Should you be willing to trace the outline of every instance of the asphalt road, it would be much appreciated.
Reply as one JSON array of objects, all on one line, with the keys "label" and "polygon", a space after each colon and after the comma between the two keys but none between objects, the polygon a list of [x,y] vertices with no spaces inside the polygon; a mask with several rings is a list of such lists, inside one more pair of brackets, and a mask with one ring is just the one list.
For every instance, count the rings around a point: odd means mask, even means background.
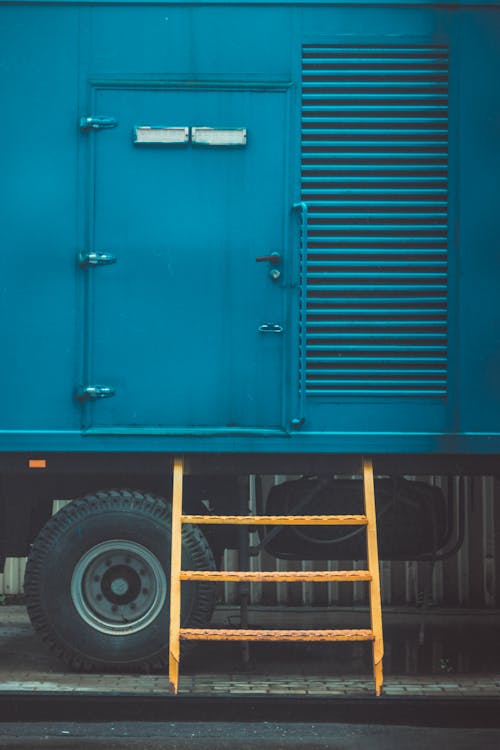
[{"label": "asphalt road", "polygon": [[500,729],[463,729],[373,725],[251,722],[229,722],[124,723],[59,723],[53,724],[37,723],[0,725],[0,748],[26,749],[53,748],[57,750],[83,748],[91,750],[303,750],[497,750],[500,746]]}]

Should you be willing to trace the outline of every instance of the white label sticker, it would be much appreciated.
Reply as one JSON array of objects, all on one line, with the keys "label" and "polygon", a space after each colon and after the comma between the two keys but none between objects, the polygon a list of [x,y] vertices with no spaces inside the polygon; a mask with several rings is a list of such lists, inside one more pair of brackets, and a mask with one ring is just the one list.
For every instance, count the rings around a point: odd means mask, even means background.
[{"label": "white label sticker", "polygon": [[186,144],[189,140],[189,127],[143,126],[134,127],[134,142],[137,144]]},{"label": "white label sticker", "polygon": [[247,142],[247,132],[246,128],[221,128],[199,127],[192,127],[191,132],[192,142],[199,145],[220,146],[244,146]]}]

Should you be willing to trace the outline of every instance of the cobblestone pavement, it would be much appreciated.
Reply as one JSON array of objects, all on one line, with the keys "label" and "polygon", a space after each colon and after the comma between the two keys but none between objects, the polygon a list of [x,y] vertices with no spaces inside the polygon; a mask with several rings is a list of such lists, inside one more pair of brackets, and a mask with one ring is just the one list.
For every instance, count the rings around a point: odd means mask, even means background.
[{"label": "cobblestone pavement", "polygon": [[[282,679],[269,675],[251,675],[247,676],[217,673],[181,677],[179,694],[188,695],[300,695],[349,697],[373,695],[373,685],[371,679],[361,679],[348,677],[338,678],[307,679],[300,675],[290,675]],[[0,670],[0,692],[34,691],[45,692],[66,692],[160,694],[168,695],[168,680],[166,676],[93,674],[87,675],[56,673],[42,675],[29,672],[25,674],[13,674]],[[479,697],[500,697],[500,675],[474,676],[459,676],[444,681],[438,677],[426,676],[420,677],[396,676],[390,675],[385,682],[383,694],[403,697],[426,696],[447,697],[456,696]]]}]

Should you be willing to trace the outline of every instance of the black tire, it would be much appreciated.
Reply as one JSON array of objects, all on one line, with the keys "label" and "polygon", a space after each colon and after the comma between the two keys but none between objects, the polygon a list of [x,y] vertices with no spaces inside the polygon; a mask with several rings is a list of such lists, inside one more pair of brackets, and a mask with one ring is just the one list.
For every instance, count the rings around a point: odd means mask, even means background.
[{"label": "black tire", "polygon": [[[149,671],[164,669],[168,663],[170,544],[171,536],[171,508],[162,498],[136,491],[113,490],[86,496],[71,502],[48,521],[33,544],[26,569],[25,592],[28,610],[33,626],[50,648],[75,670],[84,671],[132,668]],[[182,589],[181,626],[203,627],[210,621],[215,601],[214,585],[209,583],[185,582]],[[212,553],[204,536],[196,526],[185,525],[182,536],[182,564],[185,569],[214,570],[215,565]]]}]

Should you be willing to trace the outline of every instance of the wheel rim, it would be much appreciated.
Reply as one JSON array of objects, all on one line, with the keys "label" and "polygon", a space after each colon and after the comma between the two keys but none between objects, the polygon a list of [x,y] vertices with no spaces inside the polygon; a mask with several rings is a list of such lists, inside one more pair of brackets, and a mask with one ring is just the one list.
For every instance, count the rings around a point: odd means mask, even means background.
[{"label": "wheel rim", "polygon": [[156,556],[144,546],[128,540],[117,539],[100,543],[86,552],[75,566],[71,583],[71,592],[72,600],[79,615],[93,628],[104,633],[114,635],[128,635],[143,630],[158,616],[165,602],[167,591],[165,572]]}]

